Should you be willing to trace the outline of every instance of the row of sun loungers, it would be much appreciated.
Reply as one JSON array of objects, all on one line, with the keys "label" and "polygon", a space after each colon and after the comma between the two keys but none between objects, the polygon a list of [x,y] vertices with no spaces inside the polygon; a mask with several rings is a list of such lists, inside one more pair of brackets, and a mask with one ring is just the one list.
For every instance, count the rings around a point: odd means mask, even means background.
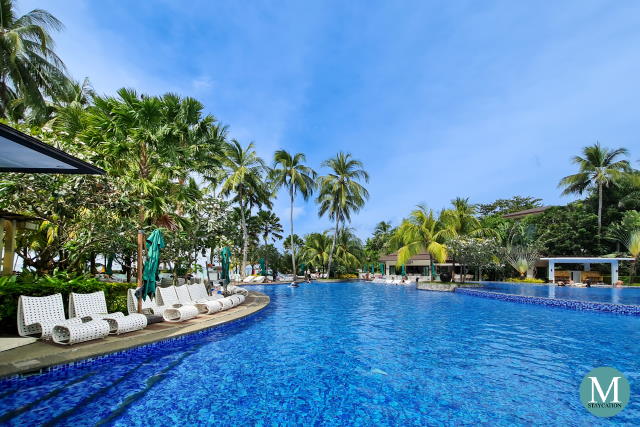
[{"label": "row of sun loungers", "polygon": [[264,276],[251,276],[251,275],[246,277],[241,281],[244,283],[262,283],[265,281],[266,277]]},{"label": "row of sun loungers", "polygon": [[43,297],[19,296],[17,315],[18,331],[20,336],[37,336],[46,341],[69,345],[86,341],[103,338],[110,334],[122,334],[146,328],[148,321],[147,315],[158,316],[169,322],[179,322],[191,319],[203,314],[213,314],[242,304],[248,292],[244,289],[234,286],[227,287],[232,295],[225,297],[218,295],[208,296],[204,283],[157,288],[156,299],[146,298],[142,303],[142,314],[137,312],[138,301],[134,289],[130,289],[127,296],[128,316],[120,312],[108,313],[104,292],[100,291],[89,294],[71,293],[69,297],[69,319],[66,319],[62,297],[60,293]]},{"label": "row of sun loungers", "polygon": [[403,281],[401,277],[399,278],[375,278],[371,281],[374,283],[394,284],[397,285],[415,284],[415,278],[409,277],[407,277],[407,279]]}]

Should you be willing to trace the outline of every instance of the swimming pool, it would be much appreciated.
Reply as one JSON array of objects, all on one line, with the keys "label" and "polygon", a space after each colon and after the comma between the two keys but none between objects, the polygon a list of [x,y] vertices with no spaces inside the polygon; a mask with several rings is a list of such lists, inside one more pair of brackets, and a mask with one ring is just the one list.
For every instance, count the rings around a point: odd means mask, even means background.
[{"label": "swimming pool", "polygon": [[574,300],[599,302],[619,304],[640,305],[640,288],[615,288],[609,287],[605,288],[595,287],[586,288],[570,287],[561,287],[551,284],[526,284],[495,282],[481,282],[482,286],[481,290],[517,295],[541,297]]},{"label": "swimming pool", "polygon": [[[102,423],[109,425],[386,425],[473,424],[500,425],[529,424],[577,425],[638,422],[640,414],[637,386],[640,375],[640,318],[552,309],[543,306],[516,304],[442,292],[418,291],[411,287],[356,282],[329,284],[304,284],[295,289],[284,286],[256,286],[252,288],[271,296],[271,306],[250,318],[185,339],[166,342],[46,376],[36,376],[0,387],[0,424],[31,425],[47,422],[78,426]],[[613,419],[599,419],[589,414],[579,401],[578,388],[583,376],[596,366],[612,366],[623,372],[631,382],[632,396],[629,405]]]}]

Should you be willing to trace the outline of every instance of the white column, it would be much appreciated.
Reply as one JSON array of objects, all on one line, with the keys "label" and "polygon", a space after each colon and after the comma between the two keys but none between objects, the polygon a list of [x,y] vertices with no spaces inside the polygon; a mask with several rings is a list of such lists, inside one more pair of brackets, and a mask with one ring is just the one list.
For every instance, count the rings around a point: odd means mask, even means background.
[{"label": "white column", "polygon": [[548,270],[548,276],[549,280],[553,283],[555,283],[555,265],[554,261],[550,260],[549,259]]},{"label": "white column", "polygon": [[614,284],[619,280],[618,277],[618,260],[612,260],[611,263],[611,275],[612,285],[616,285]]}]

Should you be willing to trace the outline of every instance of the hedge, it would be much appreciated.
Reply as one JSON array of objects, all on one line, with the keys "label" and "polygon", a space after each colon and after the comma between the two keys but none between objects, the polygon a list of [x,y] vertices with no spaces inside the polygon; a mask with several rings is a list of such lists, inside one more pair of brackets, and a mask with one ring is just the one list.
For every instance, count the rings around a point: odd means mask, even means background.
[{"label": "hedge", "polygon": [[128,289],[135,287],[135,283],[107,282],[101,282],[94,278],[84,276],[70,277],[64,273],[57,273],[52,276],[44,276],[38,277],[30,275],[20,276],[8,276],[0,278],[0,335],[10,335],[15,336],[17,332],[17,323],[16,316],[18,299],[20,295],[33,296],[45,296],[58,293],[62,293],[66,315],[68,318],[68,297],[70,292],[83,293],[89,293],[102,290],[105,294],[108,311],[113,312],[119,311],[127,313],[126,294]]}]

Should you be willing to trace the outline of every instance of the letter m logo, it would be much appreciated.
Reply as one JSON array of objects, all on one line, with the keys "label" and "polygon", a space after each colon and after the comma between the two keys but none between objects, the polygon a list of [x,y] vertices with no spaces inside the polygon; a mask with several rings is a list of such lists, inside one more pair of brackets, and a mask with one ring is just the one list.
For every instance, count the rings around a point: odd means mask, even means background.
[{"label": "letter m logo", "polygon": [[609,403],[621,403],[618,399],[618,383],[621,377],[617,376],[613,377],[607,389],[605,394],[599,382],[597,377],[588,377],[591,381],[591,399],[588,403],[597,403],[595,399],[597,393],[600,398],[600,402],[602,403],[606,402],[609,395],[613,388],[613,400]]}]

